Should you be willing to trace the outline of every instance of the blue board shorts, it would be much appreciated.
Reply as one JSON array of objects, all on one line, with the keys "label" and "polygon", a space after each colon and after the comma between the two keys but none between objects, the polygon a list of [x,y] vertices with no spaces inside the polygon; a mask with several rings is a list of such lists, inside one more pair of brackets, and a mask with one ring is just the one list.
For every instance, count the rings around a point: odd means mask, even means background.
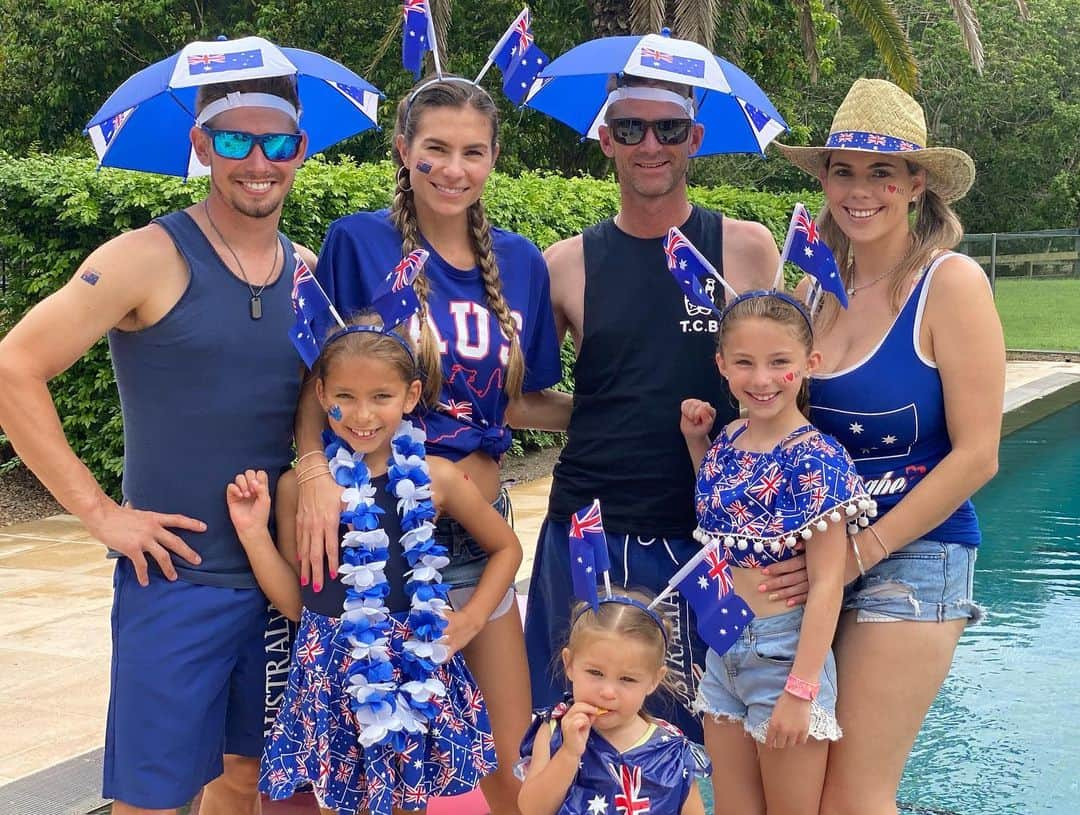
[{"label": "blue board shorts", "polygon": [[[550,708],[562,700],[567,690],[560,654],[568,638],[570,613],[573,602],[569,563],[569,523],[547,519],[539,535],[530,583],[525,622],[525,636],[528,655],[534,709]],[[700,743],[703,737],[700,719],[691,709],[705,665],[707,647],[697,634],[695,614],[677,590],[663,600],[656,609],[672,623],[672,635],[667,654],[665,690],[652,695],[645,705],[649,712],[674,724],[692,741]],[[658,594],[674,573],[694,554],[700,552],[702,546],[692,539],[645,537],[608,533],[606,537],[611,565],[610,577],[613,588],[644,589]]]},{"label": "blue board shorts", "polygon": [[266,598],[259,589],[206,586],[180,581],[171,582],[151,570],[149,587],[140,587],[129,559],[119,559],[114,572],[111,685],[104,762],[103,797],[148,809],[169,809],[183,806],[223,771],[223,753],[259,758],[262,750],[271,650],[264,645],[269,614]]},{"label": "blue board shorts", "polygon": [[896,551],[855,580],[845,590],[843,609],[857,611],[857,623],[911,621],[940,622],[963,619],[970,625],[979,622],[985,615],[984,609],[973,601],[973,581],[977,550],[976,546],[919,539]]}]

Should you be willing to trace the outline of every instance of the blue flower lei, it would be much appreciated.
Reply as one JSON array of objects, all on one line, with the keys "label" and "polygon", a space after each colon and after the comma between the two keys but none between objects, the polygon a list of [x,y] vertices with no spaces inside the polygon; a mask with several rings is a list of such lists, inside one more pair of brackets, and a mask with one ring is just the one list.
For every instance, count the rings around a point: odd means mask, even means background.
[{"label": "blue flower lei", "polygon": [[333,433],[323,433],[331,475],[343,489],[341,522],[351,528],[343,537],[341,573],[346,592],[339,636],[350,645],[351,662],[345,681],[358,727],[360,744],[364,749],[387,744],[399,753],[406,748],[409,734],[423,734],[437,711],[436,699],[445,697],[446,686],[434,676],[437,667],[448,659],[448,648],[439,642],[446,627],[447,591],[439,571],[449,563],[446,548],[435,542],[431,478],[425,455],[425,433],[404,419],[392,439],[387,491],[397,499],[397,510],[401,520],[401,547],[409,568],[405,590],[411,601],[407,622],[411,635],[403,644],[400,677],[396,678],[389,651],[392,624],[385,600],[390,590],[384,571],[389,555],[389,540],[379,521],[383,510],[375,504],[375,491],[363,454],[355,453]]}]

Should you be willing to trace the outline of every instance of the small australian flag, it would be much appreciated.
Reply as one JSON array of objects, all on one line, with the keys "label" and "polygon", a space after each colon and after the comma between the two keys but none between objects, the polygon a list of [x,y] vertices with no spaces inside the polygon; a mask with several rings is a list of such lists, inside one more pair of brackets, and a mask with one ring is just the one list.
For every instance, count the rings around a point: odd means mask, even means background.
[{"label": "small australian flag", "polygon": [[676,55],[652,48],[642,48],[640,54],[640,62],[641,66],[685,76],[697,78],[704,78],[705,74],[706,64],[704,60]]},{"label": "small australian flag", "polygon": [[330,302],[316,279],[302,258],[297,253],[291,296],[295,318],[295,324],[290,335],[293,345],[309,369],[313,366],[319,355],[321,343],[332,326],[336,324],[333,315]]},{"label": "small australian flag", "polygon": [[402,62],[405,69],[413,72],[415,79],[419,80],[423,72],[423,62],[425,54],[434,48],[433,24],[427,0],[403,0],[402,5],[403,23]]},{"label": "small australian flag", "polygon": [[701,280],[710,277],[711,266],[700,254],[690,241],[675,227],[671,227],[665,241],[664,248],[668,268],[690,303],[716,313],[720,310],[705,290]]},{"label": "small australian flag", "polygon": [[789,228],[789,237],[783,259],[791,262],[819,282],[822,288],[836,297],[844,309],[848,307],[848,298],[841,279],[836,261],[830,249],[822,240],[816,223],[802,203],[796,203]]},{"label": "small australian flag", "polygon": [[591,543],[583,537],[576,538],[570,535],[569,540],[571,578],[574,597],[580,601],[588,602],[594,612],[599,610],[599,599],[597,589],[597,565],[595,559],[595,550]]},{"label": "small australian flag", "polygon": [[583,539],[593,548],[593,559],[597,572],[602,573],[610,571],[610,560],[607,547],[607,542],[603,527],[599,499],[594,499],[593,503],[571,515],[569,537]]},{"label": "small australian flag", "polygon": [[746,602],[734,592],[730,566],[725,559],[724,553],[718,546],[714,546],[676,583],[680,592],[694,611],[697,619],[697,631],[704,642],[718,654],[723,654],[735,643],[754,616]]},{"label": "small australian flag", "polygon": [[263,56],[261,50],[256,49],[226,53],[202,54],[192,54],[187,57],[189,74],[196,75],[246,69],[263,67]]},{"label": "small australian flag", "polygon": [[550,61],[549,57],[534,43],[529,10],[527,8],[522,11],[503,35],[490,54],[489,59],[502,70],[504,94],[516,105],[521,105],[534,82],[537,75]]}]

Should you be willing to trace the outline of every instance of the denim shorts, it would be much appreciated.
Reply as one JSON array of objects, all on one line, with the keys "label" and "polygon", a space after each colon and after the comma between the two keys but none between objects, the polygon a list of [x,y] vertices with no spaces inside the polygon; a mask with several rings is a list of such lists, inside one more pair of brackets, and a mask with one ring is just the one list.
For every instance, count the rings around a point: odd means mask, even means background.
[{"label": "denim shorts", "polygon": [[[442,570],[443,583],[453,588],[476,587],[488,562],[488,555],[484,550],[455,519],[445,516],[436,522],[435,540],[447,548],[450,564]],[[505,520],[511,516],[511,507],[508,493],[504,487],[492,505]]]},{"label": "denim shorts", "polygon": [[978,622],[984,617],[985,611],[973,601],[973,581],[977,550],[974,546],[919,539],[893,553],[846,587],[843,610],[857,610],[857,622],[881,622],[914,621],[940,622],[963,619],[970,625]]},{"label": "denim shorts", "polygon": [[[782,693],[795,658],[804,611],[800,608],[780,614],[752,620],[736,643],[722,656],[708,649],[705,674],[699,685],[694,711],[717,719],[742,722],[745,731],[759,742],[764,744],[772,711]],[[818,679],[820,691],[811,705],[810,737],[821,740],[838,740],[842,734],[835,715],[837,689],[835,661],[831,649]]]}]

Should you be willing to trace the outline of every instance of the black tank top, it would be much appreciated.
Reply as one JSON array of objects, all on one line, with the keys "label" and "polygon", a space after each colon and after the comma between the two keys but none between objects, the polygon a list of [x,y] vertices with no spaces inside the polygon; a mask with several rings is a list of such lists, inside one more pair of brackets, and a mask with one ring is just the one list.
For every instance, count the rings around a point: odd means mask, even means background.
[{"label": "black tank top", "polygon": [[[411,603],[404,590],[406,568],[400,543],[401,530],[400,517],[397,512],[396,499],[387,491],[388,475],[371,478],[371,483],[376,489],[375,504],[382,509],[381,526],[389,538],[389,556],[384,572],[391,590],[385,601],[391,613],[408,610]],[[327,617],[341,617],[346,589],[340,575],[334,580],[328,580],[327,564],[324,559],[323,572],[327,579],[321,591],[316,593],[310,585],[302,587],[302,604],[308,610]],[[338,535],[343,535],[347,528],[341,527]]]},{"label": "black tank top", "polygon": [[[695,525],[694,494],[695,475],[679,425],[681,402],[688,397],[706,400],[718,410],[716,428],[735,418],[736,412],[715,362],[716,316],[688,302],[667,269],[662,238],[640,240],[623,232],[609,219],[583,233],[585,275],[583,337],[575,369],[575,393],[567,443],[555,468],[548,517],[561,522],[596,498],[601,500],[605,530],[612,533],[662,537],[687,537]],[[681,230],[722,275],[722,214],[694,207]],[[706,286],[718,303],[723,299],[721,286]]]}]

